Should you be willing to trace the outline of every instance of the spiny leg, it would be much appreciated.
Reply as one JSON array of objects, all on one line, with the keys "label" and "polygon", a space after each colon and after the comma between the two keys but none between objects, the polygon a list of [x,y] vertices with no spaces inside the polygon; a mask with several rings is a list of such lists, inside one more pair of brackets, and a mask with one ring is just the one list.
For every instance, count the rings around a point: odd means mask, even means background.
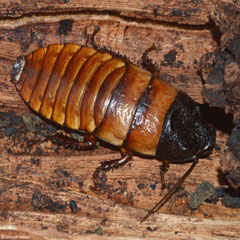
[{"label": "spiny leg", "polygon": [[194,168],[198,162],[198,159],[195,159],[192,164],[191,166],[185,173],[178,181],[167,193],[148,213],[140,222],[140,223],[144,222],[147,218],[156,212],[157,212],[160,207],[162,207],[162,206],[179,188],[183,183],[187,177],[191,172]]},{"label": "spiny leg", "polygon": [[158,74],[158,70],[156,66],[153,64],[151,59],[149,59],[147,55],[152,51],[157,50],[157,48],[154,44],[153,42],[152,46],[145,50],[145,51],[142,56],[141,60],[141,64],[143,68],[148,70],[149,71],[153,74]]},{"label": "spiny leg", "polygon": [[90,39],[91,41],[92,46],[95,50],[100,51],[100,49],[97,45],[95,41],[95,37],[97,33],[98,33],[100,29],[99,26],[95,26],[94,29],[93,34],[92,34]]},{"label": "spiny leg", "polygon": [[94,183],[96,188],[99,188],[101,184],[100,183],[100,173],[102,172],[106,172],[112,169],[112,170],[115,169],[120,168],[118,167],[122,166],[132,159],[132,153],[128,151],[124,148],[120,148],[121,152],[121,158],[103,162],[100,167],[97,168],[94,173],[93,176]]},{"label": "spiny leg", "polygon": [[75,139],[71,137],[56,133],[53,137],[52,135],[50,139],[54,144],[75,150],[93,150],[96,145],[96,140],[97,140],[95,136],[91,134],[88,134],[84,135],[84,139],[82,142]]},{"label": "spiny leg", "polygon": [[[101,52],[102,53],[107,53],[113,56],[117,57],[126,62],[127,61],[129,60],[127,58],[126,55],[122,55],[118,52],[114,52],[110,47],[106,48],[108,47],[99,46],[96,44],[95,39],[96,34],[98,33],[100,29],[99,26],[95,26],[94,29],[93,33],[89,36],[87,37],[87,41],[90,40],[92,47],[97,51]],[[90,39],[89,38],[90,36]]]},{"label": "spiny leg", "polygon": [[85,36],[86,40],[84,44],[85,47],[89,46],[88,45],[89,39],[90,41],[90,42],[93,48],[98,51],[99,49],[99,48],[96,43],[95,41],[95,37],[97,33],[100,29],[97,25],[96,27],[95,25],[94,30],[92,34],[87,34],[87,30],[85,28]]},{"label": "spiny leg", "polygon": [[163,191],[166,187],[166,185],[164,177],[165,173],[168,171],[169,165],[169,161],[167,160],[166,159],[160,167],[160,175],[161,179],[162,189]]}]

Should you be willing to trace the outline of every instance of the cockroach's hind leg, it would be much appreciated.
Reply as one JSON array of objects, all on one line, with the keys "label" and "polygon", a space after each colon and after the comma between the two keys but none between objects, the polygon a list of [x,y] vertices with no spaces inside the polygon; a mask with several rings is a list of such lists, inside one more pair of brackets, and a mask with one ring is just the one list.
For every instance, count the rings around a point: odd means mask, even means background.
[{"label": "cockroach's hind leg", "polygon": [[121,148],[121,158],[103,162],[100,167],[97,168],[94,173],[93,176],[94,183],[96,188],[100,188],[101,186],[101,179],[100,174],[103,173],[104,173],[112,169],[113,170],[119,168],[119,167],[124,165],[129,161],[132,159],[132,152],[130,152],[123,148]]},{"label": "cockroach's hind leg", "polygon": [[126,55],[122,56],[119,52],[115,53],[113,49],[111,49],[111,47],[99,46],[96,44],[95,38],[96,34],[100,31],[100,27],[99,26],[95,26],[94,29],[93,33],[89,36],[88,37],[87,42],[88,40],[90,41],[93,48],[97,51],[103,53],[101,54],[107,53],[114,56],[114,57],[119,58],[123,61],[125,62],[129,61],[127,57],[126,56]]},{"label": "cockroach's hind leg", "polygon": [[99,46],[96,44],[95,39],[96,34],[98,33],[100,29],[99,26],[94,26],[94,30],[90,38],[92,46],[95,50],[100,51],[101,50]]},{"label": "cockroach's hind leg", "polygon": [[169,161],[167,160],[165,160],[160,167],[160,175],[161,179],[162,189],[163,191],[166,187],[165,179],[164,177],[167,171],[168,171],[169,165]]},{"label": "cockroach's hind leg", "polygon": [[147,56],[149,52],[156,50],[157,50],[157,48],[154,43],[150,46],[152,47],[150,47],[144,51],[143,55],[142,56],[142,60],[143,62],[147,60],[149,58]]},{"label": "cockroach's hind leg", "polygon": [[146,216],[141,219],[140,223],[142,223],[147,220],[150,216],[159,210],[167,201],[179,188],[183,183],[188,176],[194,168],[198,162],[198,159],[195,159],[192,164],[191,166],[185,173],[178,181],[167,193],[154,207],[150,210]]},{"label": "cockroach's hind leg", "polygon": [[152,63],[152,61],[147,55],[152,51],[157,50],[157,48],[153,42],[152,46],[145,50],[142,56],[141,61],[141,66],[145,69],[146,69],[152,73],[153,74],[158,74],[158,69],[156,65]]},{"label": "cockroach's hind leg", "polygon": [[98,46],[97,45],[95,41],[95,37],[98,32],[101,29],[97,26],[94,26],[94,30],[92,34],[88,34],[87,32],[87,28],[85,28],[84,32],[84,36],[86,39],[84,45],[86,48],[88,45],[90,41],[91,46],[97,51],[99,51],[102,49]]},{"label": "cockroach's hind leg", "polygon": [[84,45],[86,48],[88,45],[89,39],[89,35],[86,35],[86,39]]},{"label": "cockroach's hind leg", "polygon": [[63,146],[65,148],[69,148],[75,150],[83,151],[84,150],[93,150],[96,146],[96,140],[97,140],[95,136],[91,134],[88,134],[84,135],[84,139],[82,142],[75,139],[71,137],[62,135],[62,134],[57,133],[49,138],[53,143],[59,146]]}]

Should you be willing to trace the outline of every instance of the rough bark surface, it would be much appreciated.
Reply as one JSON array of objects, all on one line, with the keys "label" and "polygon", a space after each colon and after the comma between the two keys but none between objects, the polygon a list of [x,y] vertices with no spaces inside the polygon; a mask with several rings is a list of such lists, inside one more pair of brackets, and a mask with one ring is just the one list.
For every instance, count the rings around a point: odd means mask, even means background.
[{"label": "rough bark surface", "polygon": [[211,15],[211,17],[222,33],[221,40],[221,46],[212,53],[208,53],[202,56],[201,61],[202,71],[202,75],[205,82],[202,93],[205,100],[210,106],[224,109],[227,114],[233,114],[233,122],[235,126],[231,133],[230,137],[228,138],[227,145],[221,155],[221,160],[222,170],[227,174],[227,178],[232,187],[239,190],[240,184],[240,66],[239,68],[240,60],[240,55],[239,51],[240,41],[240,31],[239,27],[240,19],[238,15],[239,8],[236,8],[234,5],[222,3],[215,10]]},{"label": "rough bark surface", "polygon": [[[198,73],[198,67],[201,56],[216,49],[219,42],[219,31],[209,19],[210,12],[214,10],[218,1],[100,1],[26,1],[12,1],[2,0],[0,4],[0,157],[0,236],[24,236],[33,239],[115,239],[119,240],[138,239],[240,239],[240,209],[225,208],[220,201],[208,203],[204,202],[197,210],[191,210],[188,203],[191,195],[198,184],[208,180],[215,187],[229,184],[220,169],[218,150],[214,150],[208,159],[200,159],[199,163],[178,193],[157,213],[142,224],[138,222],[166,192],[161,190],[159,167],[161,163],[157,160],[147,159],[135,156],[131,162],[120,169],[107,173],[107,191],[95,191],[90,187],[93,186],[92,175],[101,162],[120,157],[117,149],[104,145],[91,152],[78,152],[53,145],[47,138],[58,130],[38,118],[26,107],[10,80],[10,72],[17,57],[49,44],[70,42],[82,45],[86,42],[87,36],[93,32],[94,26],[99,26],[100,30],[96,37],[96,43],[100,46],[105,47],[126,56],[136,64],[140,62],[143,52],[154,43],[157,49],[149,54],[149,58],[159,67],[161,77],[177,88],[186,92],[198,102],[203,103],[201,92],[202,86],[201,79]],[[170,187],[189,168],[189,164],[171,165],[166,177],[166,181]],[[229,131],[217,131],[217,145],[222,148],[225,144]],[[74,206],[72,200],[77,204],[78,210]]]}]

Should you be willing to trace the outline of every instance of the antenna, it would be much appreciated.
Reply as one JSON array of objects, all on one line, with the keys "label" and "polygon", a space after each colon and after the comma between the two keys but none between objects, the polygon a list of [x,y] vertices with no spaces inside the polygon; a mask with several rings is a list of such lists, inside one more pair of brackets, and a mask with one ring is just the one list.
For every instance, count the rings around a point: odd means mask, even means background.
[{"label": "antenna", "polygon": [[191,172],[194,168],[198,162],[198,159],[194,159],[194,160],[191,166],[186,172],[178,181],[167,193],[154,207],[150,210],[146,216],[141,219],[140,223],[142,223],[148,219],[151,215],[158,211],[159,208],[175,193],[183,183],[187,177]]}]

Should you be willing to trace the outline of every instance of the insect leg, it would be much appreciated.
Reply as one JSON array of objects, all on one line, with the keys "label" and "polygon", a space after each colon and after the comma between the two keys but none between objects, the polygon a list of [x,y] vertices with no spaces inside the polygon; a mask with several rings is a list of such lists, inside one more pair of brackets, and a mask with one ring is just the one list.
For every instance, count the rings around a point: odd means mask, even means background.
[{"label": "insect leg", "polygon": [[86,40],[84,44],[85,47],[89,46],[88,45],[89,39],[90,41],[92,46],[95,50],[99,51],[99,47],[97,45],[95,41],[95,37],[97,33],[100,29],[97,25],[96,27],[95,25],[94,30],[92,34],[87,34],[87,30],[85,28],[85,36]]},{"label": "insect leg", "polygon": [[198,159],[195,159],[192,164],[191,166],[185,173],[178,181],[167,193],[148,213],[140,222],[141,223],[143,222],[150,216],[154,213],[158,211],[158,210],[179,188],[183,183],[187,177],[191,172],[194,168],[198,162]]},{"label": "insect leg", "polygon": [[100,30],[99,26],[95,26],[94,29],[93,35],[92,33],[90,40],[91,40],[92,47],[96,50],[99,51],[100,50],[95,41],[95,37],[99,30]]},{"label": "insect leg", "polygon": [[54,136],[50,138],[51,141],[56,144],[63,147],[72,149],[77,150],[91,150],[95,147],[96,143],[96,138],[94,135],[88,134],[84,135],[84,139],[83,142],[81,142],[71,137],[60,135],[62,134],[55,134]]},{"label": "insect leg", "polygon": [[115,159],[110,161],[106,161],[102,163],[100,167],[97,168],[94,173],[93,176],[94,183],[97,188],[100,186],[100,173],[102,172],[106,172],[112,169],[112,170],[115,169],[120,168],[118,167],[122,166],[132,159],[132,153],[123,148],[121,148],[121,158],[119,159]]},{"label": "insect leg", "polygon": [[143,68],[149,71],[153,74],[157,74],[158,72],[158,71],[157,67],[153,64],[151,59],[149,59],[147,55],[148,55],[148,53],[152,51],[157,50],[157,47],[153,44],[152,46],[145,50],[145,51],[142,56],[141,60],[141,64]]},{"label": "insect leg", "polygon": [[166,187],[166,185],[164,177],[165,173],[168,171],[169,165],[169,161],[165,160],[167,161],[164,161],[162,165],[160,167],[160,174],[162,186],[162,190],[164,190]]}]

